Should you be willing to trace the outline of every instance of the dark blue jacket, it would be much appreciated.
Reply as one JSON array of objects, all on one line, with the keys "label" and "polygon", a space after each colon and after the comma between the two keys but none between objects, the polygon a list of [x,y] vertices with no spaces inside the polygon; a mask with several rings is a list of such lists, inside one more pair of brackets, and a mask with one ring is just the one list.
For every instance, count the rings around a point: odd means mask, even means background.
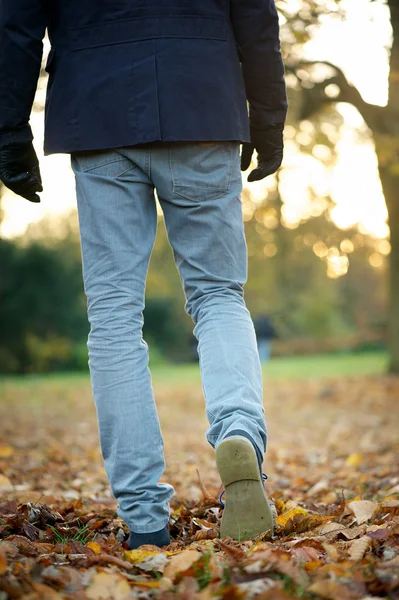
[{"label": "dark blue jacket", "polygon": [[286,94],[279,43],[278,17],[273,0],[0,0],[0,145],[32,139],[29,120],[42,58],[42,41],[47,27],[52,48],[45,68],[49,73],[45,118],[45,153],[50,153],[118,147],[156,141],[249,140],[247,100],[252,124],[263,129],[284,122],[286,113]]}]

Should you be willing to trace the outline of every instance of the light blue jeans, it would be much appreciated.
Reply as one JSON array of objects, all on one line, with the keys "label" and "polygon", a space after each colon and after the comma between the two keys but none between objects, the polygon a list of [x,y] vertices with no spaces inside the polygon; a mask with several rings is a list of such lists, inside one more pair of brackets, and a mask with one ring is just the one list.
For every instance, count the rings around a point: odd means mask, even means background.
[{"label": "light blue jeans", "polygon": [[263,457],[267,436],[262,397],[262,378],[254,327],[243,298],[243,288],[247,275],[247,255],[240,195],[242,187],[239,159],[239,144],[235,142],[218,142],[213,144],[201,143],[156,144],[112,150],[74,153],[71,159],[76,179],[85,291],[88,301],[88,314],[91,327],[88,342],[90,372],[99,425],[100,440],[106,472],[114,495],[118,502],[118,514],[135,533],[146,533],[161,530],[169,521],[169,503],[174,490],[171,485],[160,483],[165,467],[163,442],[148,365],[148,348],[142,336],[144,299],[147,271],[157,229],[157,216],[154,188],[162,206],[168,235],[184,287],[187,311],[194,321],[209,428],[205,436],[213,447],[234,431],[242,431],[251,437]]}]

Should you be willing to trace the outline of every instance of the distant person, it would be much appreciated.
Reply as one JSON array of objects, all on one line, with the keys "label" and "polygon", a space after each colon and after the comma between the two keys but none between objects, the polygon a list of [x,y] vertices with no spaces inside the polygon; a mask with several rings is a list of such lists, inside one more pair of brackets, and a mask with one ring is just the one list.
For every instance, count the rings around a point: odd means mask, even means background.
[{"label": "distant person", "polygon": [[258,162],[248,179],[255,182],[277,171],[283,158],[283,130],[287,107],[283,65],[280,52],[278,16],[273,0],[112,0],[95,1],[1,0],[0,5],[0,180],[18,195],[38,203],[42,185],[29,122],[42,56],[42,40],[47,27],[52,47],[45,67],[49,73],[45,121],[45,154],[70,153],[76,180],[85,290],[91,327],[88,342],[90,370],[106,472],[118,504],[118,513],[130,529],[129,548],[149,543],[161,546],[169,544],[169,502],[174,491],[171,485],[159,482],[165,468],[163,443],[148,367],[148,348],[142,337],[144,297],[147,270],[157,228],[156,189],[186,296],[186,309],[194,321],[209,423],[207,439],[216,450],[216,462],[227,494],[220,535],[245,540],[272,527],[271,511],[259,476],[267,439],[264,415],[261,370],[253,325],[242,295],[247,276],[247,256],[241,205],[240,143],[242,143],[241,170],[248,169],[255,152]]},{"label": "distant person", "polygon": [[258,349],[260,359],[261,363],[265,363],[269,361],[271,357],[272,344],[272,340],[276,338],[277,334],[275,329],[272,324],[270,318],[264,315],[254,319],[254,325],[257,339]]}]

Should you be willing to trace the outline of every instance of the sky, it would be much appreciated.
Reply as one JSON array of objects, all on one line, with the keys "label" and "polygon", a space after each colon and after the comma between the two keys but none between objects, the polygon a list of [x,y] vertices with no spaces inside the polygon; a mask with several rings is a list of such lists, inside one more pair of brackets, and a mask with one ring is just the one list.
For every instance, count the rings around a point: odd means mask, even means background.
[{"label": "sky", "polygon": [[[344,125],[338,146],[339,158],[334,170],[326,169],[319,160],[296,153],[288,137],[296,134],[287,130],[287,143],[281,179],[282,193],[285,204],[285,219],[293,224],[309,209],[308,185],[312,185],[321,194],[330,194],[336,204],[332,214],[334,220],[341,227],[346,228],[358,223],[361,231],[383,238],[388,234],[386,209],[377,170],[377,163],[372,143],[359,139],[356,129],[364,127],[361,117],[353,107],[341,103],[338,108],[344,118]],[[367,0],[341,0],[347,12],[347,19],[343,22],[327,16],[322,27],[305,49],[305,58],[331,61],[341,67],[350,81],[357,86],[364,99],[371,103],[385,105],[387,98],[388,57],[387,51],[391,33],[388,8],[380,2],[371,3]],[[74,178],[70,169],[70,160],[68,155],[55,155],[44,157],[41,150],[43,143],[43,114],[32,113],[31,123],[35,139],[34,143],[40,160],[44,188],[40,204],[33,204],[8,192],[3,199],[4,219],[1,230],[3,237],[11,237],[22,234],[30,223],[37,221],[46,215],[61,215],[76,207]],[[262,198],[272,182],[266,180],[250,186],[254,197]],[[44,90],[39,90],[38,97],[44,99]],[[302,134],[307,135],[305,122],[302,129]],[[287,0],[294,5],[299,0]]]}]

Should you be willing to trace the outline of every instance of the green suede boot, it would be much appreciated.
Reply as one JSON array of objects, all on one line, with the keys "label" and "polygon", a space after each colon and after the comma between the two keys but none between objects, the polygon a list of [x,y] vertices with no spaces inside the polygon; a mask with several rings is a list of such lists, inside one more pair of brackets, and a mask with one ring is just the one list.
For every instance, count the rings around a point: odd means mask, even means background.
[{"label": "green suede boot", "polygon": [[223,440],[216,448],[216,457],[217,467],[225,489],[225,506],[222,517],[220,532],[220,538],[228,536],[239,541],[249,540],[267,531],[273,532],[273,517],[268,498],[264,489],[256,453],[253,445],[246,437],[235,435]]}]

